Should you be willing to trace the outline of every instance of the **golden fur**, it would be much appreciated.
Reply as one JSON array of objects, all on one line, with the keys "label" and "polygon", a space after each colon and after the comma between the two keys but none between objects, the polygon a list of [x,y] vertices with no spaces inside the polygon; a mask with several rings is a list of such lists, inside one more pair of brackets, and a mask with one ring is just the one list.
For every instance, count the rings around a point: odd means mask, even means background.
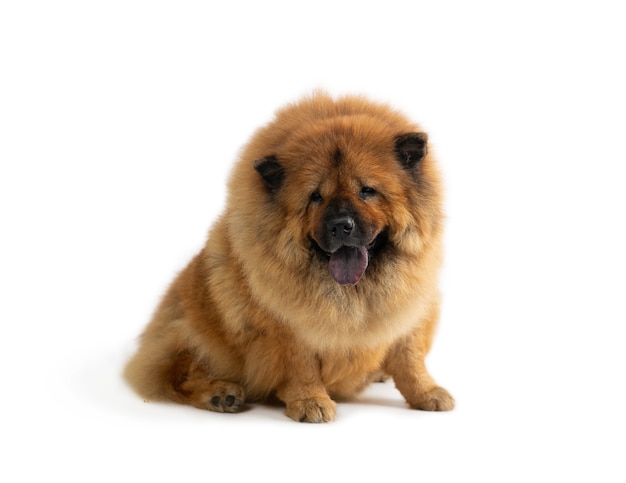
[{"label": "golden fur", "polygon": [[226,210],[210,231],[205,247],[175,279],[142,336],[139,349],[125,369],[125,378],[144,399],[171,400],[214,411],[237,412],[246,402],[276,397],[286,405],[286,414],[297,421],[322,422],[335,418],[335,399],[352,397],[383,372],[390,375],[412,409],[451,410],[455,400],[429,376],[423,361],[431,346],[439,310],[438,272],[441,258],[442,223],[440,178],[420,128],[389,107],[358,97],[332,98],[319,92],[279,111],[271,123],[257,131],[243,151],[230,179]]}]

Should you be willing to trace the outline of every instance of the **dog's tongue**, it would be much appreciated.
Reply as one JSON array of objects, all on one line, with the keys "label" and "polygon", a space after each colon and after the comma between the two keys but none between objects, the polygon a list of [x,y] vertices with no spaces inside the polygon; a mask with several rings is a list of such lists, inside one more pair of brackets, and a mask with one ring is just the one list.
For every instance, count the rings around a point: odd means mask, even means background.
[{"label": "dog's tongue", "polygon": [[335,281],[341,285],[353,285],[357,284],[368,266],[368,253],[366,247],[351,247],[343,246],[331,255],[329,265],[330,272]]}]

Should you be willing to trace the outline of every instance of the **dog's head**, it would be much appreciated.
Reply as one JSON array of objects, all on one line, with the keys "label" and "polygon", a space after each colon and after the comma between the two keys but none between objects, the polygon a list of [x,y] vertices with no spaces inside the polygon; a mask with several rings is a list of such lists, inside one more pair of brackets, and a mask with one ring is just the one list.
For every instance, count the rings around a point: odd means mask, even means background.
[{"label": "dog's head", "polygon": [[279,214],[284,232],[326,267],[326,271],[339,285],[354,285],[358,283],[370,265],[378,263],[381,254],[398,244],[406,233],[424,222],[422,211],[428,211],[428,172],[424,170],[422,164],[427,155],[427,136],[420,132],[395,132],[387,125],[367,116],[344,116],[324,120],[296,131],[276,147],[273,153],[257,160],[254,165],[267,196]]}]

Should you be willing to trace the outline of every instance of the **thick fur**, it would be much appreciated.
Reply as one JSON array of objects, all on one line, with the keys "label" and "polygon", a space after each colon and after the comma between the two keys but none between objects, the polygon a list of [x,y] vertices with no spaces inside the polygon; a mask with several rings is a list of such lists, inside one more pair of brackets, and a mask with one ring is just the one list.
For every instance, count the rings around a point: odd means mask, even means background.
[{"label": "thick fur", "polygon": [[[390,375],[411,408],[430,410],[452,410],[454,401],[447,391],[436,384],[426,370],[424,360],[430,348],[439,314],[438,272],[441,259],[442,220],[440,178],[422,130],[393,109],[359,97],[331,98],[321,92],[280,110],[272,122],[258,130],[243,151],[230,179],[226,210],[210,231],[205,247],[175,279],[142,336],[138,351],[125,368],[125,378],[145,400],[170,400],[220,412],[237,412],[246,402],[277,398],[285,404],[287,415],[297,421],[322,422],[335,418],[335,401],[355,395],[382,373]],[[366,269],[357,283],[340,284],[331,275],[328,264],[334,245],[366,246],[369,255]],[[346,239],[335,240],[336,226],[345,226]]]}]

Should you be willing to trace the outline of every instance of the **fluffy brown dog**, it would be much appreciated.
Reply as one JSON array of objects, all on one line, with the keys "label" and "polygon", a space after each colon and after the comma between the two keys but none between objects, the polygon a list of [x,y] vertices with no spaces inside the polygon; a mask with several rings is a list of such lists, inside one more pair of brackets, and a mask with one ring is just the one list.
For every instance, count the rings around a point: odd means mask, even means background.
[{"label": "fluffy brown dog", "polygon": [[277,397],[286,404],[286,414],[296,421],[323,422],[335,418],[335,400],[354,396],[382,372],[389,374],[412,409],[450,410],[455,400],[429,376],[423,361],[431,345],[439,311],[438,274],[441,256],[442,221],[440,180],[433,157],[428,153],[426,134],[391,108],[353,96],[335,100],[318,93],[278,112],[272,123],[257,131],[241,155],[230,180],[227,208],[210,232],[205,247],[175,279],[143,335],[138,352],[126,366],[125,377],[146,400],[170,400],[220,412],[240,412],[245,402]]}]

